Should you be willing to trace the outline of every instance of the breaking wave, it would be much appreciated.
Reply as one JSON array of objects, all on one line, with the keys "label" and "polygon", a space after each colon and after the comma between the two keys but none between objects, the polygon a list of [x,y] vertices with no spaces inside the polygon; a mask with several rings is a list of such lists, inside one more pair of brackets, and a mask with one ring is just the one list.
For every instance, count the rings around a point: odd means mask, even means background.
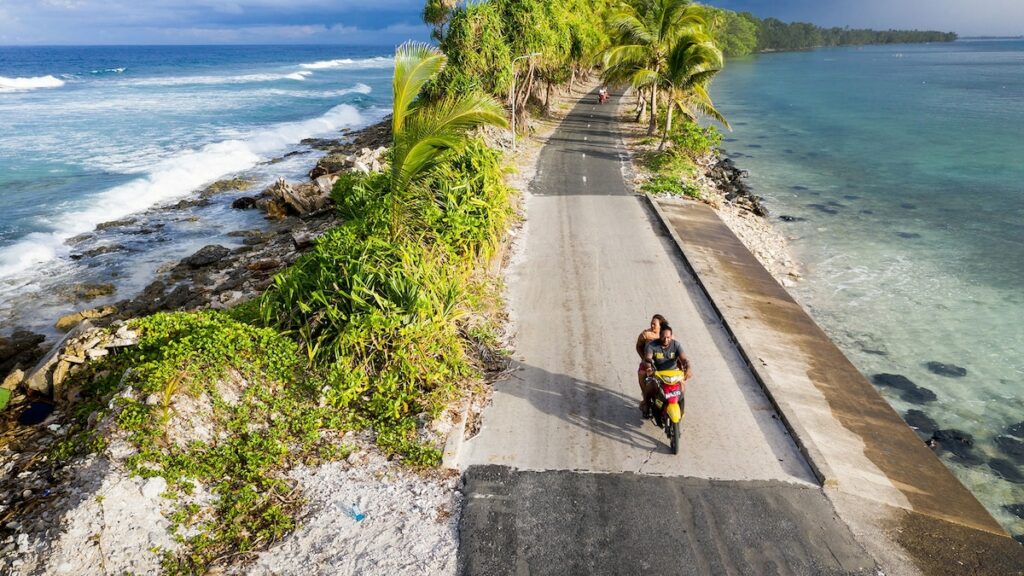
[{"label": "breaking wave", "polygon": [[0,76],[0,92],[5,92],[24,91],[45,88],[56,88],[65,85],[64,81],[51,75],[46,76],[22,78],[13,78]]},{"label": "breaking wave", "polygon": [[24,272],[43,263],[71,253],[64,241],[73,236],[93,230],[98,223],[118,219],[183,196],[216,179],[248,169],[306,138],[336,131],[341,128],[366,125],[367,121],[355,107],[343,104],[335,107],[322,116],[304,121],[278,124],[255,132],[244,138],[211,143],[197,150],[183,152],[155,164],[139,178],[95,195],[84,208],[53,214],[51,231],[33,233],[0,250],[0,279]]},{"label": "breaking wave", "polygon": [[267,74],[252,74],[229,76],[189,76],[154,78],[131,80],[130,84],[138,86],[161,86],[194,85],[239,84],[289,80],[302,81],[314,73],[310,71],[305,70],[291,73]]},{"label": "breaking wave", "polygon": [[362,69],[389,68],[394,65],[394,59],[389,57],[374,57],[365,59],[341,59],[318,61],[310,63],[302,63],[299,67],[309,70],[336,69]]}]

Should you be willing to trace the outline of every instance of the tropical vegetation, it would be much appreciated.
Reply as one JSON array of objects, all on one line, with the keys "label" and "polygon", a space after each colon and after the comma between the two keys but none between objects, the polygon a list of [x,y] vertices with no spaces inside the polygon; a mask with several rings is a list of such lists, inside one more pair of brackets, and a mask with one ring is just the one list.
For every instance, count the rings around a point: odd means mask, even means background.
[{"label": "tropical vegetation", "polygon": [[663,148],[673,128],[673,114],[677,109],[691,121],[696,121],[698,113],[727,124],[725,118],[714,106],[707,89],[712,79],[724,67],[724,57],[707,30],[704,7],[682,0],[653,0],[649,2],[622,3],[610,12],[606,19],[610,30],[610,45],[603,54],[603,78],[609,83],[628,86],[638,93],[638,121],[642,115],[646,101],[650,103],[648,135],[656,132],[659,116],[659,96],[665,95],[665,112],[661,144]]},{"label": "tropical vegetation", "polygon": [[950,42],[957,39],[957,34],[950,32],[907,30],[888,30],[882,31],[834,27],[826,28],[803,22],[786,23],[776,18],[760,19],[748,12],[735,12],[723,9],[708,7],[708,21],[711,32],[724,53],[728,56],[741,56],[757,52],[774,51],[803,50],[820,47],[829,47],[853,45],[938,42]]}]

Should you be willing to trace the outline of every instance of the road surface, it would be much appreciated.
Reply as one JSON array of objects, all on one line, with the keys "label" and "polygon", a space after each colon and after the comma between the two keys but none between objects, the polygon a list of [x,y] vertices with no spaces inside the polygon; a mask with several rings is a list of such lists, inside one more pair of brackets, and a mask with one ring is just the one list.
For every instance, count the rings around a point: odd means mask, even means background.
[{"label": "road surface", "polygon": [[[466,473],[466,505],[462,520],[460,558],[466,574],[750,574],[871,573],[875,565],[833,511],[800,453],[724,330],[712,308],[642,198],[632,194],[623,177],[627,160],[616,128],[615,101],[602,106],[589,96],[574,107],[541,151],[537,175],[528,196],[526,235],[509,271],[508,302],[517,332],[514,376],[496,385],[493,404],[484,412],[480,434],[463,444],[457,460]],[[639,417],[634,341],[655,312],[667,317],[692,362],[695,375],[688,388],[680,455],[670,455],[663,433]]]}]

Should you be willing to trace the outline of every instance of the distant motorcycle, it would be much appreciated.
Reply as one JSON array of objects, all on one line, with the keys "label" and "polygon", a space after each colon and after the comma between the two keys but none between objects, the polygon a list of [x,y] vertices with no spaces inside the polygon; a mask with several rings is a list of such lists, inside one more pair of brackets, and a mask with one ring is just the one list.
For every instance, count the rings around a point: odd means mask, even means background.
[{"label": "distant motorcycle", "polygon": [[682,386],[685,376],[685,372],[681,370],[664,370],[657,371],[651,376],[647,380],[649,386],[656,386],[657,392],[649,397],[647,401],[650,415],[652,414],[656,425],[664,431],[669,440],[672,454],[678,454],[680,437],[680,423],[685,410],[685,401]]},{"label": "distant motorcycle", "polygon": [[601,90],[598,95],[599,104],[604,104],[609,99],[609,95],[607,91]]}]

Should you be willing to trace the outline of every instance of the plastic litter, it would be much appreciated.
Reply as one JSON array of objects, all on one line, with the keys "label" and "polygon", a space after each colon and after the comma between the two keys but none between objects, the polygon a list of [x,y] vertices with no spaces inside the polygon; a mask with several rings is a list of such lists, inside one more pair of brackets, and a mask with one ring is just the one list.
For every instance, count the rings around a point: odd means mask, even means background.
[{"label": "plastic litter", "polygon": [[357,503],[353,503],[349,508],[348,513],[356,522],[360,522],[364,520],[366,516],[359,507]]},{"label": "plastic litter", "polygon": [[31,403],[27,408],[22,411],[18,418],[18,423],[22,425],[34,425],[43,422],[54,410],[54,405],[44,402],[40,402],[36,401]]}]

